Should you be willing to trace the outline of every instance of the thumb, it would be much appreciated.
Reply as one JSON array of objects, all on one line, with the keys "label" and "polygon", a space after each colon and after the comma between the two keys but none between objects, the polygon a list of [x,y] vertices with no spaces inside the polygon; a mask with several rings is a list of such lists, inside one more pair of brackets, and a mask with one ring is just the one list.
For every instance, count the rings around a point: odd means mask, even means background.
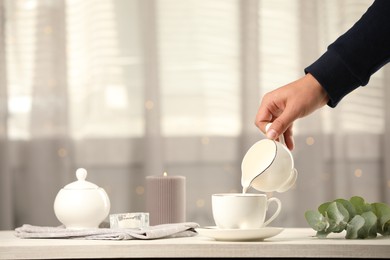
[{"label": "thumb", "polygon": [[289,126],[291,126],[295,118],[294,116],[284,111],[283,113],[272,122],[272,124],[267,126],[266,133],[267,138],[274,140],[276,139],[287,130]]}]

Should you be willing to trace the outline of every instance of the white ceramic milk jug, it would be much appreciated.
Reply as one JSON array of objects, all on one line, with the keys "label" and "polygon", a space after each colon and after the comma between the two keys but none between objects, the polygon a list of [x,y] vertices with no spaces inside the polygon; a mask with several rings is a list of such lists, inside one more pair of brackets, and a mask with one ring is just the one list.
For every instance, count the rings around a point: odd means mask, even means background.
[{"label": "white ceramic milk jug", "polygon": [[284,192],[290,189],[296,181],[298,173],[294,166],[294,161],[290,150],[286,147],[282,135],[280,138],[281,142],[268,139],[264,139],[257,142],[248,150],[243,159],[241,167],[242,172],[241,183],[243,187],[243,191],[244,193],[250,186],[257,190],[265,192],[271,192],[275,191],[280,192]]}]

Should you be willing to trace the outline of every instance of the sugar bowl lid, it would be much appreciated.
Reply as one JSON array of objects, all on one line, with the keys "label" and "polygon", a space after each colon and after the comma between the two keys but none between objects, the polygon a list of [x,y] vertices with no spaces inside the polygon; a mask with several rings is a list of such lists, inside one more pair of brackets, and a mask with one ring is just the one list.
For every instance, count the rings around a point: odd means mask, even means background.
[{"label": "sugar bowl lid", "polygon": [[66,185],[63,189],[72,190],[93,189],[98,189],[99,187],[95,184],[88,181],[86,181],[87,174],[87,170],[83,168],[80,168],[76,170],[76,173],[77,181],[75,181]]}]

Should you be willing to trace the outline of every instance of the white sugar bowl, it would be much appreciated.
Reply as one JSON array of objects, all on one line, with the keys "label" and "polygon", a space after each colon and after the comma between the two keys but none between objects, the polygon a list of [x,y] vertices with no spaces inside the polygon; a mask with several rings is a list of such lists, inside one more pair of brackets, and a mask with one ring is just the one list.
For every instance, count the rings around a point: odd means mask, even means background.
[{"label": "white sugar bowl", "polygon": [[110,208],[110,200],[105,190],[90,182],[86,181],[87,173],[86,169],[80,168],[76,172],[77,181],[70,183],[60,190],[57,195],[54,202],[54,212],[59,221],[69,229],[81,229],[98,228],[99,226],[109,214]]}]

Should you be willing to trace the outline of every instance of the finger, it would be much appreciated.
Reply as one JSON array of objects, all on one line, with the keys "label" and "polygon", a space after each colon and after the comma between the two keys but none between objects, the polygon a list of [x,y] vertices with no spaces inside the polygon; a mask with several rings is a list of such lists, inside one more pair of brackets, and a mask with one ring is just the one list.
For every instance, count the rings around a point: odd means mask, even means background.
[{"label": "finger", "polygon": [[287,141],[284,142],[288,142],[290,147],[294,146],[293,145],[292,134],[292,126],[293,122],[296,118],[293,113],[286,112],[290,110],[287,109],[282,112],[279,117],[275,118],[271,125],[266,133],[267,137],[274,140],[277,139],[282,133],[286,138],[284,139],[290,139]]},{"label": "finger", "polygon": [[272,124],[270,121],[269,123],[267,123],[265,127],[265,131],[267,132]]},{"label": "finger", "polygon": [[273,121],[273,119],[277,117],[281,114],[283,110],[278,107],[273,101],[273,100],[269,101],[269,95],[266,95],[263,99],[263,100],[258,110],[255,120],[255,125],[264,133],[266,133],[266,129],[265,129],[267,124]]},{"label": "finger", "polygon": [[289,150],[293,150],[295,146],[294,141],[292,129],[293,129],[293,128],[292,124],[291,126],[287,128],[287,129],[283,134],[286,146],[287,146]]},{"label": "finger", "polygon": [[268,122],[270,123],[267,123],[265,127],[267,139],[268,138],[272,140],[276,140],[279,141],[279,135],[274,129],[270,129],[272,124],[272,123]]},{"label": "finger", "polygon": [[259,110],[260,112],[257,115],[255,120],[255,124],[260,130],[261,131],[265,134],[266,132],[266,125],[272,121],[273,117],[272,113],[267,109],[264,112],[260,110],[261,108]]}]

